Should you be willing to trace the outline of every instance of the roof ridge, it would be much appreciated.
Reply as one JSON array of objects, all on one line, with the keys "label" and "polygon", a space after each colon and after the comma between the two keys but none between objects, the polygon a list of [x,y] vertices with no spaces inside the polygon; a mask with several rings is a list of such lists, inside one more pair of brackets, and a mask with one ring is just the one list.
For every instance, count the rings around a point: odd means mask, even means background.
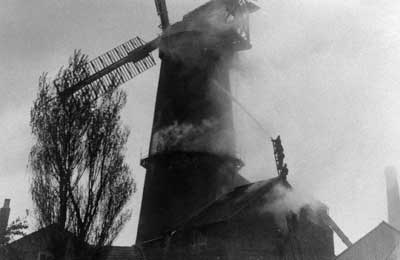
[{"label": "roof ridge", "polygon": [[400,230],[399,230],[391,225],[391,224],[385,221],[383,221],[379,224],[383,224],[387,226],[391,229],[395,231],[400,234]]}]

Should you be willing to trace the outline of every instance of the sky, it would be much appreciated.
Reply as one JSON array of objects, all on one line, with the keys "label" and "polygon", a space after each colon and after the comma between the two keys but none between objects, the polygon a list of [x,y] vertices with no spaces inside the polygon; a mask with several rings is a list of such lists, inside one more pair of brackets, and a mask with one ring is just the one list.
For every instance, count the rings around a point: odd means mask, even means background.
[{"label": "sky", "polygon": [[[400,74],[397,70],[400,66],[400,2],[393,0],[258,0],[261,10],[251,16],[251,36],[253,49],[238,53],[231,74],[233,95],[263,125],[264,131],[238,107],[234,106],[238,153],[246,165],[241,173],[252,182],[276,176],[270,137],[281,135],[289,168],[289,180],[295,188],[327,204],[332,217],[353,242],[357,240],[386,218],[386,197],[383,171],[386,166],[393,165],[400,169],[400,87]],[[93,58],[138,35],[147,42],[160,34],[159,23],[153,1],[129,0],[40,0],[34,1],[12,0],[0,0],[0,200],[11,198],[11,219],[25,214],[25,209],[33,210],[29,192],[28,154],[33,141],[29,125],[30,109],[36,95],[38,79],[43,71],[53,77],[76,48]],[[123,121],[131,130],[126,158],[132,169],[138,188],[129,205],[133,211],[133,217],[115,242],[116,245],[131,245],[135,242],[137,221],[145,172],[139,165],[139,160],[147,155],[160,62],[157,58],[158,65],[123,85],[128,95],[128,101],[123,113]],[[171,22],[178,21],[187,12],[205,2],[204,0],[166,0]],[[338,252],[344,247],[336,239]],[[156,50],[153,55],[158,58]]]}]

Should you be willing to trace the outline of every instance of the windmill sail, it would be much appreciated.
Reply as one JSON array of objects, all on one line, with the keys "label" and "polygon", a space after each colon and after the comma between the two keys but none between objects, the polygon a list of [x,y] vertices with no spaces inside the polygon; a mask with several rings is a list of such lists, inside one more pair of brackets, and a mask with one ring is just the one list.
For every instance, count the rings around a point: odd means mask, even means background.
[{"label": "windmill sail", "polygon": [[163,31],[169,26],[169,21],[167,8],[165,0],[155,0],[155,1],[157,12],[160,17],[161,22],[160,27]]},{"label": "windmill sail", "polygon": [[107,91],[111,87],[124,83],[155,65],[155,61],[151,54],[151,53],[157,46],[158,38],[146,44],[143,40],[138,37],[136,37],[120,45],[90,61],[87,65],[88,77],[62,92],[60,96],[80,95],[84,98],[96,99],[100,95]]}]

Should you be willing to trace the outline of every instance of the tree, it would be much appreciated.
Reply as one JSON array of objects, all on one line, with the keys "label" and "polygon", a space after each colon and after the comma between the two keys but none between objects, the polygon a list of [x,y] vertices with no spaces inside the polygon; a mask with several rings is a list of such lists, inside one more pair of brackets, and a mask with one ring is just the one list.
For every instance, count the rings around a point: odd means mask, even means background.
[{"label": "tree", "polygon": [[61,68],[55,79],[51,83],[46,74],[40,76],[38,96],[31,111],[31,128],[35,141],[30,153],[30,164],[32,171],[31,193],[39,226],[41,227],[56,223],[61,227],[72,232],[83,243],[87,243],[98,246],[111,244],[129,218],[132,211],[125,209],[129,199],[135,190],[135,185],[129,168],[124,159],[125,146],[129,133],[128,129],[121,125],[120,113],[126,102],[126,94],[122,91],[117,89],[118,79],[113,80],[107,87],[107,92],[97,100],[86,99],[82,95],[68,98],[51,98],[57,93],[72,86],[80,80],[88,75],[87,56],[76,51],[70,59],[67,67]]},{"label": "tree", "polygon": [[18,217],[10,223],[4,232],[0,232],[0,247],[6,245],[16,237],[22,236],[26,235],[24,231],[28,228],[28,224],[26,218],[22,218]]}]

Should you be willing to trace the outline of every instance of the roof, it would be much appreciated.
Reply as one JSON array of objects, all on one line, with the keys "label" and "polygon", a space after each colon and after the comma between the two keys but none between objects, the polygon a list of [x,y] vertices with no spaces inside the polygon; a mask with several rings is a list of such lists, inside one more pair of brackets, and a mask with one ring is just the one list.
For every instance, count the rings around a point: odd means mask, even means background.
[{"label": "roof", "polygon": [[363,237],[356,242],[350,247],[336,257],[336,260],[377,260],[375,259],[384,260],[390,260],[399,259],[400,254],[400,232],[385,222],[382,222],[375,228],[368,233]]},{"label": "roof", "polygon": [[139,247],[134,246],[130,247],[131,246],[109,246],[107,247],[103,247],[100,252],[100,256],[96,259],[107,260],[144,260],[144,257],[142,252]]},{"label": "roof", "polygon": [[[20,250],[36,248],[37,251],[41,250],[45,247],[49,247],[53,246],[55,242],[62,243],[66,243],[68,239],[72,239],[69,241],[75,241],[75,236],[70,232],[60,228],[57,224],[53,224],[48,226],[37,231],[27,235],[7,245],[7,248],[12,249],[15,247],[18,251],[7,251],[8,253],[19,254]],[[104,246],[99,249],[96,259],[103,260],[143,260],[144,258],[142,251],[136,246]]]},{"label": "roof", "polygon": [[70,232],[64,229],[56,224],[53,224],[38,230],[8,244],[0,249],[0,258],[11,259],[15,259],[20,256],[26,254],[30,254],[35,251],[39,252],[40,251],[47,250],[50,248],[57,248],[62,245],[63,249],[67,255],[72,249],[75,236]]},{"label": "roof", "polygon": [[13,246],[17,244],[25,243],[28,241],[32,241],[39,242],[39,240],[42,242],[46,243],[48,241],[61,240],[70,239],[74,239],[75,237],[71,232],[66,230],[62,228],[57,224],[52,224],[48,226],[47,226],[36,231],[26,235],[17,240],[14,241],[7,245],[8,246]]},{"label": "roof", "polygon": [[235,216],[244,210],[253,205],[255,201],[260,201],[260,197],[264,196],[272,190],[277,184],[281,184],[285,186],[289,189],[290,185],[285,181],[277,177],[272,179],[257,182],[237,187],[231,192],[223,195],[203,209],[186,223],[185,226],[192,226],[197,227],[219,222],[225,221]]}]

